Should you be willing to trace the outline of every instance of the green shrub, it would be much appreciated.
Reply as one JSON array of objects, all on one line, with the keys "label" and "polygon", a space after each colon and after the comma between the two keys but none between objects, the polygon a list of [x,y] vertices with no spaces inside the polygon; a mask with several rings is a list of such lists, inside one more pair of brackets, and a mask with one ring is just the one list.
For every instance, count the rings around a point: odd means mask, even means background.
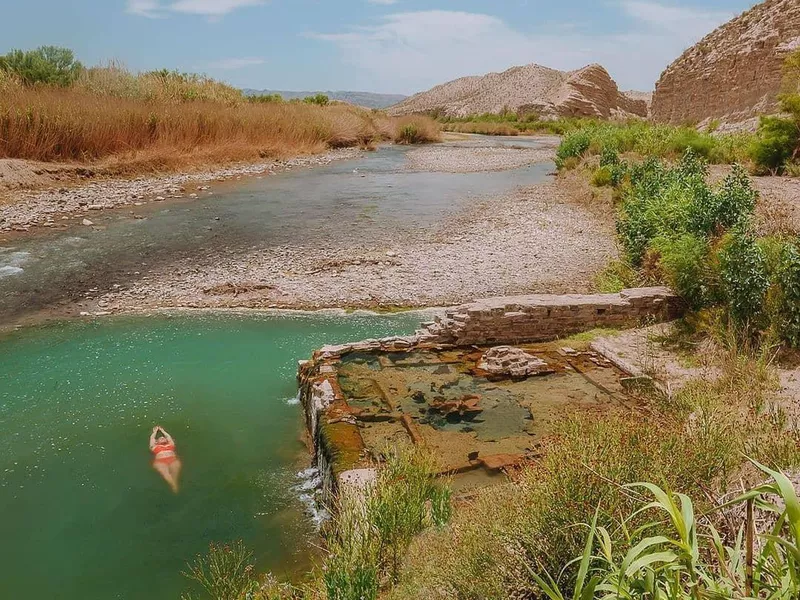
[{"label": "green shrub", "polygon": [[794,120],[781,117],[770,116],[761,118],[757,137],[752,146],[752,159],[760,169],[776,173],[782,171],[786,162],[792,158],[800,145],[800,130]]},{"label": "green shrub", "polygon": [[612,186],[614,180],[611,167],[607,166],[599,166],[593,173],[591,182],[595,186],[599,187]]},{"label": "green shrub", "polygon": [[800,347],[800,252],[796,242],[784,245],[780,258],[780,263],[777,270],[778,294],[777,321],[776,326],[779,337],[795,348]]},{"label": "green shrub", "polygon": [[246,96],[248,102],[253,103],[259,104],[278,103],[283,102],[283,98],[280,94],[274,93],[276,94],[255,94]]},{"label": "green shrub", "polygon": [[319,93],[313,96],[304,97],[303,102],[308,104],[312,104],[320,106],[326,106],[330,103],[330,99],[327,95]]},{"label": "green shrub", "polygon": [[590,133],[586,130],[579,130],[565,135],[556,152],[556,165],[558,169],[562,169],[565,165],[565,161],[571,158],[580,159],[589,148],[591,144],[592,140]]},{"label": "green shrub", "polygon": [[10,72],[26,85],[42,84],[66,87],[74,83],[83,70],[82,64],[76,60],[73,51],[66,48],[51,46],[42,46],[32,51],[13,50],[0,58],[0,70]]},{"label": "green shrub", "polygon": [[729,317],[742,333],[753,334],[762,326],[765,306],[765,299],[769,283],[764,253],[750,233],[739,228],[732,232],[720,253],[721,277],[726,298]]},{"label": "green shrub", "polygon": [[690,308],[697,310],[705,307],[712,303],[716,296],[716,288],[715,275],[710,267],[709,254],[710,249],[707,240],[690,233],[687,233],[675,238],[657,238],[653,243],[653,247],[660,253],[660,264],[667,282],[688,304]]}]

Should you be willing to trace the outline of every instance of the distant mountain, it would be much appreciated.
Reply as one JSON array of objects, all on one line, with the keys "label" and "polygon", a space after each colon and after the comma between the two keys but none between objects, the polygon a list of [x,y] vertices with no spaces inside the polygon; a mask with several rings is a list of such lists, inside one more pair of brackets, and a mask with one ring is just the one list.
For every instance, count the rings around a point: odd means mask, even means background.
[{"label": "distant mountain", "polygon": [[385,108],[401,102],[407,98],[407,96],[396,94],[382,94],[365,92],[345,91],[292,91],[268,90],[242,89],[243,93],[247,95],[278,94],[282,96],[284,100],[301,99],[321,93],[326,95],[332,100],[340,101],[368,108]]},{"label": "distant mountain", "polygon": [[511,68],[501,73],[490,73],[486,75],[460,78],[415,95],[390,108],[389,114],[397,115],[428,112],[453,117],[462,117],[474,114],[497,113],[507,110],[535,113],[545,117],[568,116],[586,116],[602,118],[636,116],[647,117],[647,103],[642,99],[632,98],[622,94],[613,79],[602,66],[594,64],[575,71],[564,72],[533,64]]}]

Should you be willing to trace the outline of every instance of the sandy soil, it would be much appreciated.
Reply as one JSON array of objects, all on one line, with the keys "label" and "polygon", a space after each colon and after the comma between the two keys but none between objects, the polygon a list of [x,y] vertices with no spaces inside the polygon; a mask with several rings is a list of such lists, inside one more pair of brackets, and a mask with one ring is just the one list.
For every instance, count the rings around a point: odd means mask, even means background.
[{"label": "sandy soil", "polygon": [[284,247],[242,255],[219,256],[207,264],[187,262],[159,269],[130,288],[110,293],[99,299],[98,308],[104,311],[124,311],[162,307],[278,307],[313,308],[337,306],[356,307],[446,305],[486,296],[531,292],[584,292],[590,290],[595,276],[615,253],[612,219],[593,213],[573,200],[568,182],[552,181],[483,202],[432,229],[406,234],[376,247],[345,245],[327,248]]},{"label": "sandy soil", "polygon": [[[623,365],[626,371],[636,374],[641,373],[652,377],[663,386],[664,391],[670,394],[676,393],[687,384],[698,379],[716,378],[719,374],[718,366],[724,350],[716,346],[710,341],[705,342],[691,354],[682,354],[666,347],[661,342],[671,331],[673,324],[667,323],[643,328],[633,329],[599,337],[592,342],[592,347],[619,365]],[[775,364],[779,383],[775,395],[791,420],[800,422],[800,367],[784,364]]]},{"label": "sandy soil", "polygon": [[435,146],[419,148],[409,152],[407,168],[418,171],[430,171],[460,173],[507,170],[518,168],[527,164],[551,160],[553,155],[553,147],[541,148],[485,147],[449,147]]}]

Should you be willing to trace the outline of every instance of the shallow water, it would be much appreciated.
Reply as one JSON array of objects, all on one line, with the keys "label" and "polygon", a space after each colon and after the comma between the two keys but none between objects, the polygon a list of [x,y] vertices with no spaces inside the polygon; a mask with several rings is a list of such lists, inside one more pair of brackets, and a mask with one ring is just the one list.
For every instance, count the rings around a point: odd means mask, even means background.
[{"label": "shallow water", "polygon": [[[212,196],[203,191],[199,199],[171,201],[88,214],[99,229],[78,226],[62,232],[51,231],[10,243],[0,243],[0,321],[63,300],[74,300],[95,286],[101,290],[145,276],[150,269],[179,258],[280,245],[323,247],[337,241],[346,230],[348,245],[392,239],[399,228],[413,228],[437,221],[480,197],[500,193],[542,181],[554,165],[545,162],[509,171],[465,174],[416,172],[405,169],[407,147],[382,147],[359,158],[310,169],[300,169],[261,178],[252,177],[211,185]],[[536,147],[546,143],[532,138],[485,138],[456,143],[460,145],[518,145]]]},{"label": "shallow water", "polygon": [[[290,572],[306,565],[311,526],[298,498],[296,472],[309,465],[302,441],[301,408],[294,402],[296,362],[324,344],[411,331],[419,320],[419,316],[205,316],[124,317],[92,322],[69,322],[24,329],[0,338],[0,540],[0,598],[177,598],[186,585],[180,573],[189,559],[205,550],[210,542],[242,539],[256,552],[259,569]],[[184,464],[181,491],[176,497],[151,468],[147,440],[155,423],[163,424],[174,436]]]}]

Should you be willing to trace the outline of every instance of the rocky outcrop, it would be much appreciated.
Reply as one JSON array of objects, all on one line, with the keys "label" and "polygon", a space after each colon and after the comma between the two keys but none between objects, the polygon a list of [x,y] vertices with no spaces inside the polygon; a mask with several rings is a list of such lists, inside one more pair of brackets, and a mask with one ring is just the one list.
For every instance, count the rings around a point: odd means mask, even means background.
[{"label": "rocky outcrop", "polygon": [[420,93],[388,109],[389,114],[396,115],[433,112],[446,116],[459,117],[484,113],[499,113],[506,110],[534,113],[544,117],[579,116],[602,118],[639,116],[647,117],[647,105],[645,101],[622,94],[609,74],[602,66],[595,64],[576,71],[564,72],[532,64],[513,68],[503,72],[462,78],[435,87],[428,91]]},{"label": "rocky outcrop", "polygon": [[672,123],[700,123],[712,119],[730,123],[741,122],[762,113],[776,112],[777,96],[781,88],[783,62],[788,53],[800,47],[800,2],[796,0],[767,0],[717,29],[687,51],[665,70],[657,84],[652,105],[652,117],[658,121]]}]

